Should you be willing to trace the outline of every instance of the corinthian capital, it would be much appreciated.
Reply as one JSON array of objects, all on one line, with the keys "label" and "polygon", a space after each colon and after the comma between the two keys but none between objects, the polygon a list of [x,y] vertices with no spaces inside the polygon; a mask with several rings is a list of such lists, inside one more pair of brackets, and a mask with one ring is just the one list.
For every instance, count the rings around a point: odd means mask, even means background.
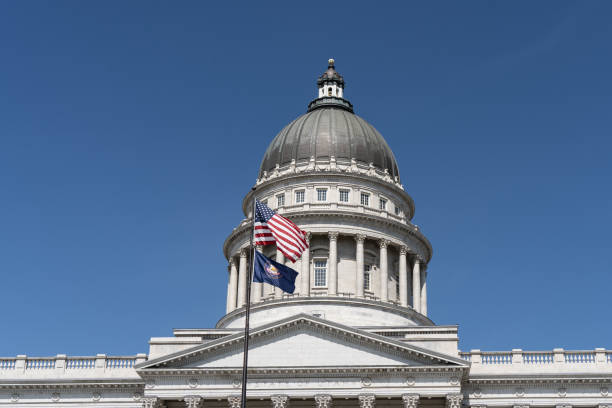
[{"label": "corinthian capital", "polygon": [[203,400],[201,397],[197,396],[189,396],[184,398],[185,403],[187,408],[198,408],[202,407]]},{"label": "corinthian capital", "polygon": [[419,394],[404,394],[402,395],[403,407],[406,408],[416,408],[418,407],[419,399]]},{"label": "corinthian capital", "polygon": [[142,407],[145,408],[158,408],[162,405],[157,397],[146,397],[142,399]]},{"label": "corinthian capital", "polygon": [[241,406],[241,396],[239,395],[229,395],[228,398],[229,408],[240,408]]},{"label": "corinthian capital", "polygon": [[331,395],[327,394],[318,394],[314,396],[316,407],[317,408],[331,408],[332,404],[332,399]]},{"label": "corinthian capital", "polygon": [[360,407],[361,408],[375,408],[375,395],[371,394],[361,394],[358,396]]},{"label": "corinthian capital", "polygon": [[446,397],[446,408],[461,408],[461,404],[463,399],[463,395],[461,394],[447,394]]},{"label": "corinthian capital", "polygon": [[248,252],[247,248],[243,248],[241,249],[240,250],[240,258],[246,258],[248,253]]},{"label": "corinthian capital", "polygon": [[305,239],[307,244],[309,244],[311,239],[311,232],[307,231],[306,232]]},{"label": "corinthian capital", "polygon": [[400,255],[406,255],[408,252],[408,248],[405,246],[401,246],[400,249]]},{"label": "corinthian capital", "polygon": [[387,248],[387,247],[389,243],[389,241],[384,239],[380,239],[382,240],[379,240],[379,244],[380,248]]},{"label": "corinthian capital", "polygon": [[271,398],[273,408],[286,408],[288,407],[289,397],[286,395],[272,395]]},{"label": "corinthian capital", "polygon": [[355,236],[355,240],[360,243],[363,243],[365,241],[366,237],[366,235],[364,234],[356,234]]}]

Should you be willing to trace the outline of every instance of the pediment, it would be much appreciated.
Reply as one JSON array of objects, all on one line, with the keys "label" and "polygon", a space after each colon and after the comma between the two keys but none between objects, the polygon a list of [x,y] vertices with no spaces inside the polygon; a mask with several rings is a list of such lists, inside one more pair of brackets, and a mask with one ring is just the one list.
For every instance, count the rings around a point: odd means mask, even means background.
[{"label": "pediment", "polygon": [[[364,367],[429,367],[433,366],[462,367],[466,366],[465,362],[456,358],[420,348],[357,329],[351,328],[307,315],[303,314],[253,329],[249,337],[249,368],[278,368],[289,367],[293,368]],[[236,334],[146,362],[136,367],[140,371],[163,369],[229,369],[243,367],[243,334]]]}]

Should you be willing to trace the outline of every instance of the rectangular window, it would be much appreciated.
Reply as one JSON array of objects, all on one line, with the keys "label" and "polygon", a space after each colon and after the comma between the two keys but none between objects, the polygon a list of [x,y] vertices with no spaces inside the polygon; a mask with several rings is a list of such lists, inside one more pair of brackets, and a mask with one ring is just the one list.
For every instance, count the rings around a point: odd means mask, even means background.
[{"label": "rectangular window", "polygon": [[295,191],[295,202],[298,203],[304,203],[305,199],[305,190]]},{"label": "rectangular window", "polygon": [[364,265],[364,290],[369,291],[370,291],[370,280],[371,265]]},{"label": "rectangular window", "polygon": [[277,207],[281,207],[285,205],[285,196],[284,194],[280,194],[278,195],[277,196]]},{"label": "rectangular window", "polygon": [[326,285],[327,260],[314,260],[314,287],[325,287]]},{"label": "rectangular window", "polygon": [[399,207],[396,204],[395,209],[395,215],[399,216],[401,211]]},{"label": "rectangular window", "polygon": [[369,206],[369,194],[367,193],[361,193],[360,201],[361,205],[365,206]]},{"label": "rectangular window", "polygon": [[342,202],[349,202],[349,190],[347,189],[340,189],[339,192],[339,201]]},{"label": "rectangular window", "polygon": [[386,210],[387,200],[383,198],[380,198],[379,205],[379,209],[382,210]]},{"label": "rectangular window", "polygon": [[317,189],[317,201],[326,201],[327,199],[327,189]]}]

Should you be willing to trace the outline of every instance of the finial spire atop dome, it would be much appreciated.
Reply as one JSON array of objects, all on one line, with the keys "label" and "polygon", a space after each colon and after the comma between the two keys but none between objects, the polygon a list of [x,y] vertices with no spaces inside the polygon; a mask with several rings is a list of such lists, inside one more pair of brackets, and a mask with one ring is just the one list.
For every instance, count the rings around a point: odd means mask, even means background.
[{"label": "finial spire atop dome", "polygon": [[328,61],[328,69],[317,79],[318,93],[318,97],[309,104],[309,111],[322,106],[336,105],[341,108],[348,110],[352,112],[353,110],[352,106],[349,101],[344,99],[344,87],[345,83],[343,77],[335,69],[335,60],[331,57]]}]

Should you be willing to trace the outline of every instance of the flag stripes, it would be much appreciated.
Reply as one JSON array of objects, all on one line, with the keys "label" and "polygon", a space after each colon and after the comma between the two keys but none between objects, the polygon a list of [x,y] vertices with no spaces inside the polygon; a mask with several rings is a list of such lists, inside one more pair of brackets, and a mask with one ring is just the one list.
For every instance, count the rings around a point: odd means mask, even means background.
[{"label": "flag stripes", "polygon": [[294,223],[278,214],[265,205],[257,201],[256,203],[255,226],[254,237],[256,245],[268,245],[275,242],[279,250],[289,259],[294,262],[301,256],[302,252],[308,248],[305,237],[307,234],[298,227]]}]

